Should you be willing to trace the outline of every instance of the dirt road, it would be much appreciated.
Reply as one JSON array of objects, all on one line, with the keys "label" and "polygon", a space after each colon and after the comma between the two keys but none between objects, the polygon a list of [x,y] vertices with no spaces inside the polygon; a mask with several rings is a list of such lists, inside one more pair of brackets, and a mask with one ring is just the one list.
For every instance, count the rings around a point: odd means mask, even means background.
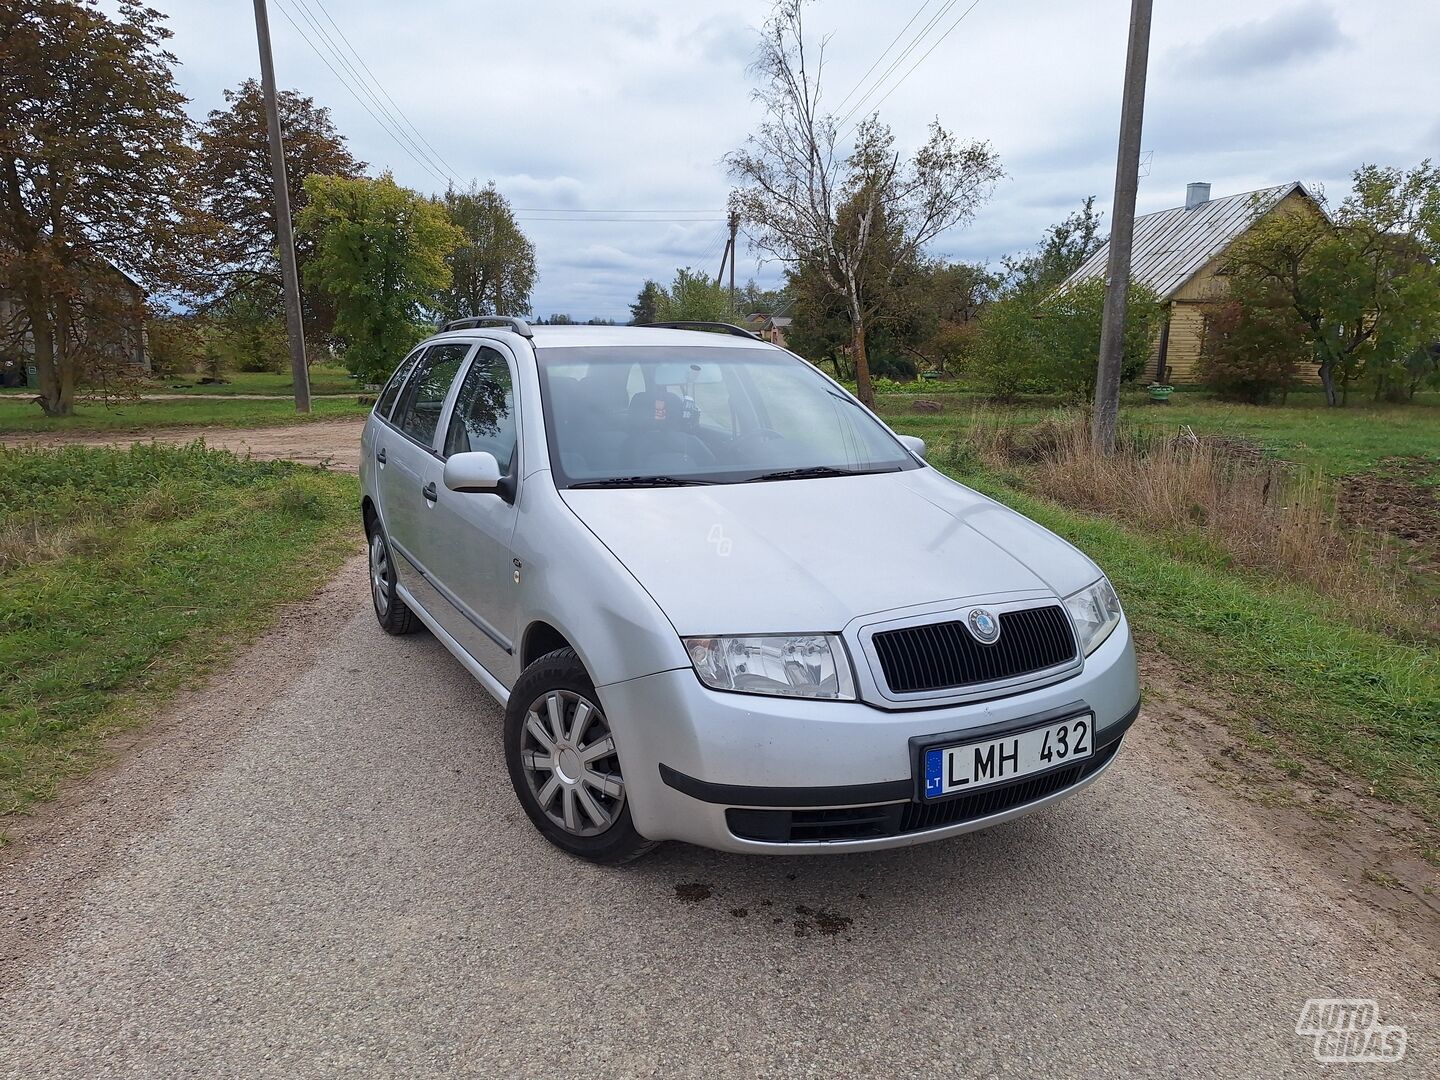
[{"label": "dirt road", "polygon": [[136,442],[185,444],[202,437],[210,447],[227,449],[263,460],[285,459],[352,472],[358,471],[360,434],[366,419],[361,417],[249,428],[231,428],[215,426],[158,429],[141,433],[59,433],[11,434],[0,436],[0,445],[37,446],[82,445],[124,447]]},{"label": "dirt road", "polygon": [[1294,1032],[1307,997],[1376,998],[1383,1022],[1407,1027],[1407,1058],[1366,1072],[1380,1078],[1440,1075],[1440,1019],[1431,957],[1339,896],[1304,855],[1199,798],[1147,716],[1107,778],[1062,806],[994,830],[892,853],[834,858],[740,858],[672,844],[628,869],[596,869],[551,850],[524,820],[505,779],[497,708],[429,635],[388,639],[373,625],[358,559],[318,601],[296,609],[228,675],[179,702],[119,764],[23,832],[0,868],[0,1077],[586,1076],[1247,1077],[1319,1076],[1312,1043]]}]

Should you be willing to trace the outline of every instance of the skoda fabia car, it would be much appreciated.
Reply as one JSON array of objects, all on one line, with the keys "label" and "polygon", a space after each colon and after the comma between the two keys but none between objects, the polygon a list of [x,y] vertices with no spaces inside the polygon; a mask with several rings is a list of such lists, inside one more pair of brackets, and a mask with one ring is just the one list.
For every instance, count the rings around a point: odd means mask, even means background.
[{"label": "skoda fabia car", "polygon": [[404,359],[380,395],[363,433],[363,505],[375,615],[392,635],[426,627],[505,709],[504,752],[516,795],[530,819],[560,849],[597,862],[620,863],[669,838],[742,853],[859,852],[924,842],[999,823],[1056,802],[1090,784],[1113,762],[1138,708],[1137,669],[1128,625],[1113,588],[1091,559],[1038,525],[927,466],[922,441],[897,435],[844,389],[798,356],[736,328],[530,326],[516,317],[454,321]]}]

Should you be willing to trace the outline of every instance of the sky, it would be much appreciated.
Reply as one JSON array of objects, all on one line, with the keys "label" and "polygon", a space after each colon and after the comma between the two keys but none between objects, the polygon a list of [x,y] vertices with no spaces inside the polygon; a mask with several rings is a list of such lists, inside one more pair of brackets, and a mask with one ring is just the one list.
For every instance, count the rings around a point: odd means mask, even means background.
[{"label": "sky", "polygon": [[[728,181],[721,158],[744,141],[761,116],[747,71],[769,3],[528,0],[525,4],[445,0],[269,0],[277,80],[328,107],[356,156],[418,191],[441,192],[449,179],[495,181],[538,249],[534,313],[624,319],[645,278],[669,282],[678,266],[719,271]],[[1339,202],[1361,162],[1408,167],[1440,154],[1439,5],[1430,0],[1375,0],[1362,4],[1307,0],[1155,0],[1138,211],[1181,205],[1187,181],[1209,181],[1215,197],[1299,179]],[[815,45],[826,35],[822,88],[827,102],[878,110],[902,150],[914,150],[935,118],[961,138],[989,141],[1007,173],[972,223],[938,237],[932,255],[987,263],[1037,244],[1045,229],[1094,194],[1109,221],[1130,0],[813,0],[805,12]],[[241,0],[151,0],[169,16],[180,83],[197,118],[223,104],[223,90],[259,73],[251,3]],[[775,286],[784,268],[757,260],[742,238],[737,277]],[[366,93],[354,73],[375,79]]]}]

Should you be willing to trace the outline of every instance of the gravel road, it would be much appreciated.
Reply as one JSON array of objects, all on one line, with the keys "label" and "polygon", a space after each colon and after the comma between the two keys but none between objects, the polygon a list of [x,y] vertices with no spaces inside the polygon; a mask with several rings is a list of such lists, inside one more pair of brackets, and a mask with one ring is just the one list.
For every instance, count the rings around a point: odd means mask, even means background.
[{"label": "gravel road", "polygon": [[1379,1078],[1440,1076],[1434,958],[1329,892],[1301,854],[1198,797],[1142,720],[1115,770],[1081,797],[1018,823],[947,842],[867,857],[752,859],[672,845],[628,869],[593,869],[550,849],[526,823],[504,777],[497,708],[430,636],[389,640],[373,625],[358,560],[317,601],[298,608],[231,673],[186,696],[110,768],[23,829],[0,867],[0,1076],[9,1077],[765,1077],[1294,1077],[1323,1072],[1294,1028],[1304,1000],[1324,996],[1378,998],[1381,1021],[1407,1026],[1410,1052],[1402,1063],[1365,1067]]}]

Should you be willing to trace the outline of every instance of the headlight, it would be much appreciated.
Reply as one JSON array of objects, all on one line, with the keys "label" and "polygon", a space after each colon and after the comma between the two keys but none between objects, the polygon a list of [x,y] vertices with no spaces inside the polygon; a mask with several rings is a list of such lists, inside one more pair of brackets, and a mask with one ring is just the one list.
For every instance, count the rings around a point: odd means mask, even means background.
[{"label": "headlight", "polygon": [[1121,606],[1117,595],[1107,577],[1100,580],[1068,597],[1064,601],[1076,628],[1083,654],[1087,656],[1102,644],[1118,623],[1121,616]]},{"label": "headlight", "polygon": [[685,638],[684,644],[701,681],[711,688],[757,694],[840,700],[855,700],[855,690],[847,653],[840,638],[836,635],[814,634]]}]

